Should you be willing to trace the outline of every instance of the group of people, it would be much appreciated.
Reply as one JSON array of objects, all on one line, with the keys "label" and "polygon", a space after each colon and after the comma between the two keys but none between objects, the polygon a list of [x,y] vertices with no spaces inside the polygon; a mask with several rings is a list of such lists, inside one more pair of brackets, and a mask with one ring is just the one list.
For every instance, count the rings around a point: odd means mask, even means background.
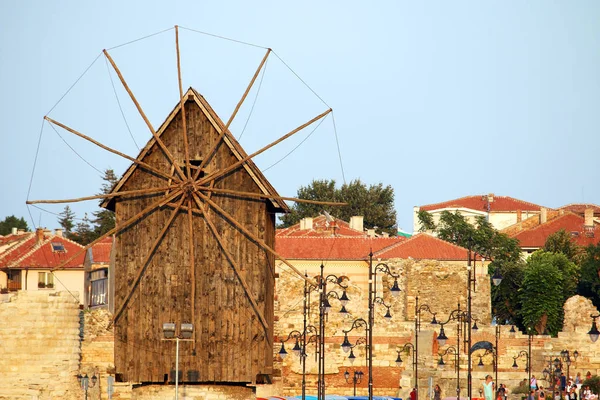
[{"label": "group of people", "polygon": [[[597,400],[598,396],[591,391],[589,386],[583,386],[583,380],[578,372],[574,380],[572,377],[567,378],[563,372],[556,379],[554,387],[554,392],[549,388],[544,389],[543,387],[538,385],[538,381],[534,375],[531,378],[529,386],[529,394],[526,400]],[[591,373],[587,372],[586,378],[591,377]]]}]

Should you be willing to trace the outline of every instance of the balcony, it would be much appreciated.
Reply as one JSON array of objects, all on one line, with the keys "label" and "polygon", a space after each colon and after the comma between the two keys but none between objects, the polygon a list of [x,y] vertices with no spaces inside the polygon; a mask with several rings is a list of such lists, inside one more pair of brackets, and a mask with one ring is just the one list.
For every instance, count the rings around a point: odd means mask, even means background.
[{"label": "balcony", "polygon": [[11,291],[17,291],[22,289],[22,286],[20,281],[8,280],[7,285],[8,290]]}]

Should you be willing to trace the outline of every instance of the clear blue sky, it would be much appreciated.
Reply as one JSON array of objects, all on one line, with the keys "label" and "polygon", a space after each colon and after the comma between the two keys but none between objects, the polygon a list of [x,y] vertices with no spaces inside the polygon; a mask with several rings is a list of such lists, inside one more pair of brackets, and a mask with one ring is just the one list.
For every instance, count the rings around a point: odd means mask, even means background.
[{"label": "clear blue sky", "polygon": [[[553,208],[572,202],[600,203],[600,139],[600,1],[307,1],[297,2],[265,1],[177,2],[125,1],[82,2],[11,1],[0,1],[0,99],[2,165],[4,179],[0,199],[0,218],[9,215],[25,216],[29,224],[57,228],[56,216],[32,208],[33,224],[25,205],[43,117],[103,50],[177,25],[272,48],[334,111],[345,179],[393,185],[399,228],[412,230],[412,207],[468,195],[488,193],[511,196]],[[151,136],[115,77],[109,73],[103,56],[48,115],[134,157],[138,151],[133,139],[142,147]],[[184,87],[193,86],[203,94],[225,121],[229,116],[265,51],[183,30],[180,34]],[[276,57],[271,57],[252,113],[240,142],[249,154],[327,109]],[[178,100],[173,29],[164,33],[110,51],[154,125],[158,127]],[[264,173],[281,195],[294,196],[298,187],[318,178],[343,182],[332,121],[330,117],[308,139],[309,130],[255,160],[264,170],[306,140],[288,157]],[[102,182],[97,171],[81,160],[45,123],[30,198],[73,198],[97,193]],[[94,167],[123,173],[129,162],[104,152],[59,129],[64,139]],[[254,88],[232,128],[237,137],[242,132],[257,92]],[[72,205],[79,215],[95,209],[95,202]],[[131,133],[125,125],[111,85],[111,75]],[[61,212],[62,206],[47,206],[48,211]]]}]

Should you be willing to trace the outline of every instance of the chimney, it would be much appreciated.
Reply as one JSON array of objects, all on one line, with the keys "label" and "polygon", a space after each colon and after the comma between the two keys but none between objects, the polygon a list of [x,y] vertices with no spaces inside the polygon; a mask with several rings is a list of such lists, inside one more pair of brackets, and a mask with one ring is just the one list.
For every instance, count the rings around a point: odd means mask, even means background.
[{"label": "chimney", "polygon": [[55,235],[59,237],[63,237],[63,229],[59,228],[58,228],[56,229],[55,230]]},{"label": "chimney", "polygon": [[540,210],[540,224],[543,224],[547,222],[547,210],[545,207],[541,207]]},{"label": "chimney", "polygon": [[17,231],[17,235],[18,234],[20,235],[25,233],[25,230],[23,229],[18,229]]},{"label": "chimney", "polygon": [[37,244],[39,244],[43,242],[44,238],[44,229],[42,228],[36,228],[36,234]]},{"label": "chimney", "polygon": [[306,230],[313,229],[313,220],[311,217],[307,217],[300,220],[300,229],[302,230]]},{"label": "chimney", "polygon": [[522,220],[522,212],[521,210],[517,210],[517,223],[521,222]]},{"label": "chimney", "polygon": [[350,219],[350,228],[358,231],[362,232],[364,228],[363,225],[364,216],[352,216]]},{"label": "chimney", "polygon": [[375,229],[367,229],[367,237],[375,237]]},{"label": "chimney", "polygon": [[12,227],[11,230],[11,234],[13,235],[17,235],[18,231],[18,228],[14,227]]},{"label": "chimney", "polygon": [[489,193],[487,197],[488,197],[488,202],[490,203],[494,202],[494,195],[495,197],[494,193]]},{"label": "chimney", "polygon": [[593,219],[594,215],[594,209],[592,208],[586,208],[584,211],[584,218],[585,222],[584,223],[585,227],[593,227],[594,223]]}]

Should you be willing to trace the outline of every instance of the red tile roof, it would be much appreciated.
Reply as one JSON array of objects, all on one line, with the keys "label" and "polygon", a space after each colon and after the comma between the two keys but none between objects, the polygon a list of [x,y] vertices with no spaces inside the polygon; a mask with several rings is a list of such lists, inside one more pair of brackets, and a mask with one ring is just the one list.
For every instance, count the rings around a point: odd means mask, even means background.
[{"label": "red tile roof", "polygon": [[92,246],[91,251],[92,249],[93,263],[110,263],[110,257],[113,241],[113,237],[111,236],[106,238]]},{"label": "red tile roof", "polygon": [[277,236],[275,242],[275,250],[283,257],[287,259],[335,260],[360,260],[367,259],[370,251],[376,252],[388,246],[407,240],[403,237],[376,238],[370,237],[311,237]]},{"label": "red tile roof", "polygon": [[[57,266],[76,252],[82,249],[82,246],[70,240],[60,236],[52,235],[45,235],[43,240],[39,245],[37,242],[36,233],[26,234],[27,239],[8,249],[0,254],[0,268],[36,268],[45,269],[57,267]],[[82,252],[79,256],[69,262],[64,268],[83,268],[83,263],[85,252]],[[60,243],[64,246],[65,252],[57,252],[53,251],[52,243]]]},{"label": "red tile roof", "polygon": [[568,211],[567,213],[530,229],[524,230],[512,236],[519,240],[521,248],[539,248],[543,247],[548,236],[563,229],[567,232],[572,234],[572,240],[579,245],[586,246],[592,244],[597,244],[600,240],[600,224],[596,223],[589,231],[584,228],[584,218]]},{"label": "red tile roof", "polygon": [[383,249],[375,253],[374,256],[384,259],[399,258],[408,259],[406,258],[435,260],[462,260],[467,261],[468,255],[468,250],[464,248],[445,241],[426,233],[420,233],[406,240]]},{"label": "red tile roof", "polygon": [[[488,194],[484,195],[480,195],[468,196],[439,203],[420,206],[420,210],[429,211],[447,208],[465,208],[487,212],[488,210]],[[532,203],[506,196],[497,196],[493,195],[493,201],[489,202],[489,212],[506,212],[522,210],[523,211],[540,211],[540,206]]]},{"label": "red tile roof", "polygon": [[594,210],[594,216],[600,216],[600,206],[594,204],[576,203],[572,203],[567,205],[566,205],[559,208],[564,210],[573,212],[579,214],[584,215],[585,210],[591,208]]},{"label": "red tile roof", "polygon": [[358,237],[363,237],[367,235],[363,232],[351,228],[348,222],[338,219],[328,223],[325,216],[319,216],[314,218],[313,217],[312,229],[300,229],[300,222],[290,227],[276,230],[276,236],[310,236],[314,237],[333,236],[335,233],[335,236]]}]

